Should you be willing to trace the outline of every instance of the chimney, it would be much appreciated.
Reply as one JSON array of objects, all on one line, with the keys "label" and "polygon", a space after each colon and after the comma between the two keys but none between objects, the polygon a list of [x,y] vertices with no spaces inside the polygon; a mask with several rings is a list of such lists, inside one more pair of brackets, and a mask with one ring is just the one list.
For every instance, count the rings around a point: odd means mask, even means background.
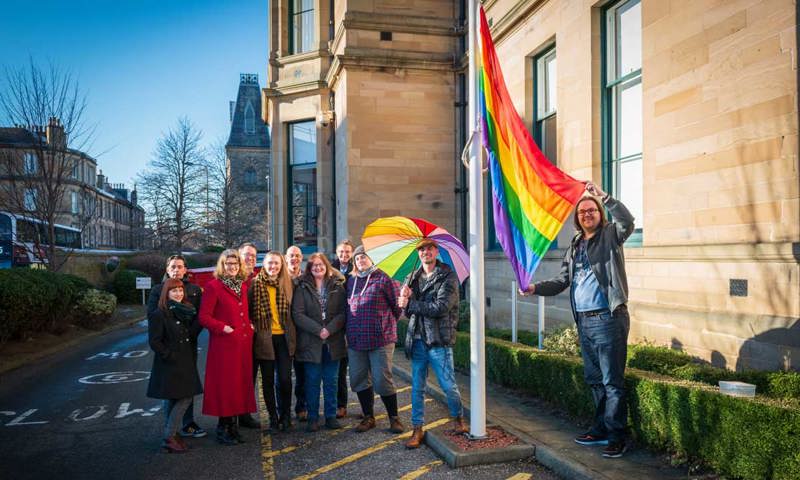
[{"label": "chimney", "polygon": [[67,138],[63,126],[57,117],[50,117],[49,122],[46,128],[46,140],[48,145],[55,148],[62,149],[66,148],[67,144]]},{"label": "chimney", "polygon": [[97,175],[97,188],[101,190],[103,190],[105,186],[105,181],[106,181],[105,177],[102,172],[102,170],[99,170],[99,172]]},{"label": "chimney", "polygon": [[135,205],[137,205],[138,196],[136,188],[137,188],[136,184],[135,183],[132,192],[131,190],[130,197],[130,202]]}]

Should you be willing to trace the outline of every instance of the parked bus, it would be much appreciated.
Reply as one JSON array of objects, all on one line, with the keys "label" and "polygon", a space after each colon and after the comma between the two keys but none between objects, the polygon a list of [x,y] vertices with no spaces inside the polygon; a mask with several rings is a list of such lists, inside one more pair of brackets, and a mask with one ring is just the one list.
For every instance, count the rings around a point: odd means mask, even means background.
[{"label": "parked bus", "polygon": [[[32,218],[0,211],[0,247],[2,251],[0,255],[0,268],[8,268],[12,266],[28,266],[32,264],[41,263],[45,254],[35,255],[37,240],[42,253],[50,243],[47,224],[39,220]],[[55,229],[55,246],[62,249],[82,249],[81,229],[56,224]]]}]

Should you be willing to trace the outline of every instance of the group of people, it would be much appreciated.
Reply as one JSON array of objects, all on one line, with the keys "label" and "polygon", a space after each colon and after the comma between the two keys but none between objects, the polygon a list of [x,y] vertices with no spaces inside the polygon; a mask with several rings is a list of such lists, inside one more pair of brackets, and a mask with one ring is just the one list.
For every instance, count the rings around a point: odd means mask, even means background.
[{"label": "group of people", "polygon": [[[338,245],[333,263],[321,252],[311,254],[303,268],[303,253],[294,245],[283,255],[272,250],[265,255],[261,269],[256,273],[256,247],[250,243],[220,253],[213,278],[202,290],[188,281],[185,258],[176,254],[167,259],[165,280],[152,289],[148,304],[149,342],[155,354],[147,395],[164,401],[165,423],[161,448],[174,454],[188,451],[184,437],[202,437],[208,434],[194,419],[193,397],[203,393],[202,414],[218,417],[216,440],[226,446],[244,442],[239,428],[261,428],[251,414],[257,411],[255,387],[260,371],[263,397],[272,432],[292,429],[292,370],[294,374],[295,414],[309,432],[343,428],[339,420],[346,416],[348,369],[350,387],[358,396],[362,417],[354,431],[365,432],[376,427],[374,399],[377,392],[387,412],[389,431],[400,434],[406,430],[398,415],[397,393],[392,376],[392,359],[397,338],[397,321],[404,313],[410,320],[405,349],[412,359],[412,434],[405,446],[417,449],[423,441],[424,393],[429,365],[446,393],[454,431],[467,432],[460,394],[455,380],[452,354],[457,320],[458,282],[455,272],[438,259],[438,245],[428,238],[419,243],[417,250],[422,266],[401,286],[376,266],[365,249],[346,240]],[[197,338],[204,327],[210,332],[203,385],[197,370]],[[320,418],[320,395],[324,401]]]}]

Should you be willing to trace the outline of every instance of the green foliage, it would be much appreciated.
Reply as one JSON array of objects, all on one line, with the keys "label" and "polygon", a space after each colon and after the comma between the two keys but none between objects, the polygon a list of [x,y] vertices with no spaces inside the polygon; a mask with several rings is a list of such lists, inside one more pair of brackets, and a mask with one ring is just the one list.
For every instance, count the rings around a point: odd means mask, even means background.
[{"label": "green foliage", "polygon": [[77,324],[86,328],[95,329],[99,328],[108,321],[112,315],[116,307],[116,298],[113,294],[95,289],[89,289],[78,295],[74,308],[74,317]]},{"label": "green foliage", "polygon": [[125,268],[131,270],[137,270],[145,273],[150,277],[154,285],[161,282],[166,270],[166,261],[167,255],[154,252],[136,253],[125,260]]},{"label": "green foliage", "polygon": [[215,253],[205,253],[189,255],[185,256],[187,268],[199,268],[215,266],[217,261],[219,257],[219,253]]},{"label": "green foliage", "polygon": [[122,304],[132,304],[141,302],[141,291],[136,289],[136,277],[149,277],[147,273],[135,270],[123,269],[118,272],[113,281],[112,286],[113,292],[116,296],[118,302]]},{"label": "green foliage", "polygon": [[470,329],[470,305],[468,300],[461,300],[459,303],[457,331],[461,331],[468,332]]},{"label": "green foliage", "polygon": [[219,254],[223,251],[224,251],[225,247],[220,245],[208,245],[202,248],[202,253],[214,253]]},{"label": "green foliage", "polygon": [[545,335],[543,342],[544,349],[550,352],[563,354],[573,356],[581,356],[580,342],[576,326],[573,325],[555,330]]},{"label": "green foliage", "polygon": [[21,338],[33,332],[42,331],[49,331],[57,333],[63,331],[72,319],[69,313],[77,297],[91,286],[87,282],[79,277],[36,269],[14,268],[0,271],[0,342]]}]

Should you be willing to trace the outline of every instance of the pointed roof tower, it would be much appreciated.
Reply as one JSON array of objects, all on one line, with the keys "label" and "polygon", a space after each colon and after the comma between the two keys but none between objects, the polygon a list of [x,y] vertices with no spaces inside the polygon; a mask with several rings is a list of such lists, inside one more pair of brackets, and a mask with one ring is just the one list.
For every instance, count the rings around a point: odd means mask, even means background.
[{"label": "pointed roof tower", "polygon": [[231,126],[230,135],[226,147],[252,147],[271,148],[268,126],[261,120],[261,93],[257,74],[240,74],[240,83],[236,102],[231,113]]}]

